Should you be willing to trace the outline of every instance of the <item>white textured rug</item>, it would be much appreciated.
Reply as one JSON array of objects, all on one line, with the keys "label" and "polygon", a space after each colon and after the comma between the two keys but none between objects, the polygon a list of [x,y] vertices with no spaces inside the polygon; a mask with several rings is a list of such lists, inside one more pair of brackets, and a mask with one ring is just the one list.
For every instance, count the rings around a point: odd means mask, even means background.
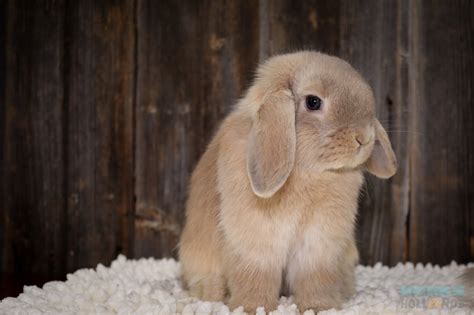
[{"label": "white textured rug", "polygon": [[[199,301],[189,297],[181,288],[179,280],[179,263],[170,259],[157,260],[153,259],[128,260],[123,256],[119,256],[109,268],[100,265],[95,269],[83,269],[67,276],[67,281],[46,283],[42,289],[32,286],[25,286],[22,294],[16,298],[6,298],[0,302],[0,314],[219,314],[244,314],[241,308],[231,312],[224,304]],[[373,267],[357,266],[357,293],[350,301],[346,303],[343,310],[330,310],[319,314],[469,314],[474,314],[474,310],[468,309],[458,298],[463,288],[456,283],[456,278],[466,267],[454,263],[444,267],[415,265],[409,263],[390,268],[378,264]],[[271,314],[300,314],[291,300],[283,297],[279,308]],[[256,314],[266,314],[261,307]],[[311,310],[304,315],[314,314]]]}]

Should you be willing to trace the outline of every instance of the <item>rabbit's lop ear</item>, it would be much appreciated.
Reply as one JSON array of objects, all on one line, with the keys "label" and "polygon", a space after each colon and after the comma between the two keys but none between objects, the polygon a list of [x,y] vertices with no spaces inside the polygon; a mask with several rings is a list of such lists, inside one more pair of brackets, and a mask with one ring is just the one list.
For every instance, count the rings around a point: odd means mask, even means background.
[{"label": "rabbit's lop ear", "polygon": [[371,173],[380,178],[388,178],[392,176],[396,173],[397,165],[397,161],[391,145],[390,141],[386,132],[380,123],[376,118],[374,123],[375,133],[375,138],[376,136],[374,147],[371,155],[366,163],[367,170]]},{"label": "rabbit's lop ear", "polygon": [[283,92],[268,95],[257,113],[253,123],[248,144],[247,161],[247,170],[253,192],[258,196],[264,198],[269,198],[274,194],[283,186],[292,170],[295,159],[296,142],[295,119],[295,105],[292,98]]}]

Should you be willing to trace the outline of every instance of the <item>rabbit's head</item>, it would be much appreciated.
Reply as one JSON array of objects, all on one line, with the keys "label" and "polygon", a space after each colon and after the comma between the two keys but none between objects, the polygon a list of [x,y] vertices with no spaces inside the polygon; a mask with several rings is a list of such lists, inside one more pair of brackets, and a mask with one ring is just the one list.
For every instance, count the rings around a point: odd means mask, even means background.
[{"label": "rabbit's head", "polygon": [[256,195],[266,198],[271,196],[283,186],[294,168],[301,172],[348,171],[359,169],[366,170],[381,178],[391,177],[396,171],[396,159],[386,132],[375,116],[375,108],[373,92],[369,86],[357,72],[346,62],[338,58],[315,52],[299,52],[271,58],[259,68],[254,85],[250,88],[246,99],[250,101],[240,103],[252,117],[252,126],[248,143],[247,162],[247,169],[252,188]]}]

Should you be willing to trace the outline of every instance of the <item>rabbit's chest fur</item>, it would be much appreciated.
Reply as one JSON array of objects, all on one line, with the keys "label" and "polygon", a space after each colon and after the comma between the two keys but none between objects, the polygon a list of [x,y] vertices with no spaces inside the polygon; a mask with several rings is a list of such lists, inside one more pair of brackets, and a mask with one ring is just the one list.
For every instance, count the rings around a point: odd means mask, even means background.
[{"label": "rabbit's chest fur", "polygon": [[322,262],[336,259],[346,248],[346,244],[352,241],[359,189],[363,180],[362,172],[356,171],[342,174],[330,173],[311,175],[296,171],[290,177],[287,184],[279,192],[269,199],[258,198],[252,191],[250,185],[242,185],[247,179],[245,160],[246,156],[238,152],[245,152],[246,141],[237,137],[232,142],[232,147],[220,147],[221,153],[218,163],[218,189],[221,200],[218,223],[225,238],[225,246],[244,260],[263,265],[271,262],[292,269],[291,261],[302,266],[308,255]]}]

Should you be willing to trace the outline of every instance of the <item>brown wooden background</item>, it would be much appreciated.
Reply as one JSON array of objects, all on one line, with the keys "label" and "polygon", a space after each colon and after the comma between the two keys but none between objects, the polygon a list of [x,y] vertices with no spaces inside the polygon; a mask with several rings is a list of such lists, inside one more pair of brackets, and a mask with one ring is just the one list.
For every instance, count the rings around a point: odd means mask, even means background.
[{"label": "brown wooden background", "polygon": [[173,255],[182,224],[188,177],[218,123],[249,83],[256,65],[269,55],[305,48],[311,48],[338,55],[350,61],[367,79],[375,90],[379,116],[389,132],[401,166],[397,174],[390,182],[369,178],[361,202],[358,234],[362,263],[371,264],[380,261],[392,265],[400,261],[430,262],[447,265],[451,260],[466,262],[474,258],[474,31],[474,1],[346,0],[296,1],[292,0],[228,1],[88,0],[0,0],[1,21],[0,26],[0,247],[1,296],[17,294],[22,284],[39,284],[52,279],[63,279],[68,272],[102,263],[107,264],[121,252],[130,257]]}]

